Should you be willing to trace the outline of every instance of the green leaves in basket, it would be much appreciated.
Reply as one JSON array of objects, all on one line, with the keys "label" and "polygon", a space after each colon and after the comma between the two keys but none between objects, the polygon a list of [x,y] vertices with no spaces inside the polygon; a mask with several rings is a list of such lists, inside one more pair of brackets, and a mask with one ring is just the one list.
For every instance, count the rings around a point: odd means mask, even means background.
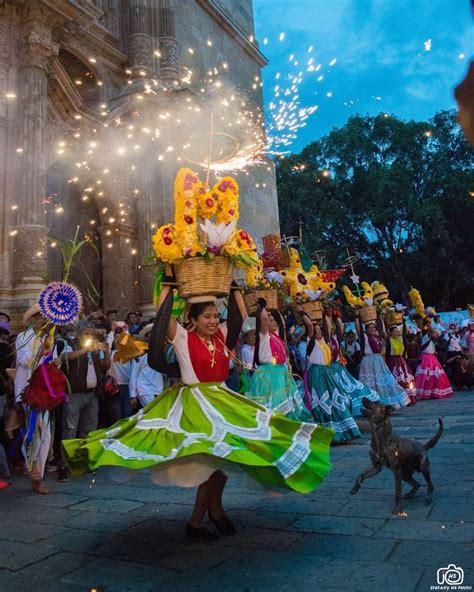
[{"label": "green leaves in basket", "polygon": [[[173,289],[173,301],[172,316],[175,318],[180,317],[184,313],[186,304],[184,299],[180,297],[176,289]],[[157,272],[155,278],[153,301],[156,306],[160,295],[162,291],[162,282],[165,274],[164,271],[164,266],[161,266]]]},{"label": "green leaves in basket", "polygon": [[258,264],[258,256],[255,252],[251,251],[242,252],[237,255],[233,255],[232,258],[236,263],[240,263],[246,266],[252,266]]}]

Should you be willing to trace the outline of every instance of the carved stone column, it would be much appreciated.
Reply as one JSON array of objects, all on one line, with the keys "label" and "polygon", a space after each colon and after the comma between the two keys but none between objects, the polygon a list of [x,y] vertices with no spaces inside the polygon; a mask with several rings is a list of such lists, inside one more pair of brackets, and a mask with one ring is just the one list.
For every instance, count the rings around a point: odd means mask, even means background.
[{"label": "carved stone column", "polygon": [[47,139],[46,134],[48,91],[47,71],[50,57],[57,51],[57,46],[52,42],[48,32],[38,32],[31,27],[26,33],[20,50],[21,64],[18,77],[18,91],[17,144],[22,150],[16,173],[18,202],[17,221],[13,243],[12,279],[15,292],[16,306],[26,306],[36,299],[37,294],[44,282],[47,268],[47,232],[43,200],[45,193]]},{"label": "carved stone column", "polygon": [[140,267],[138,271],[139,283],[139,306],[145,318],[149,318],[154,316],[155,308],[153,304],[153,292],[156,270],[156,266],[152,264],[146,264],[146,258],[153,254],[152,241],[152,237],[155,232],[158,225],[159,215],[159,205],[157,193],[156,170],[151,166],[145,166],[141,176],[143,180],[142,190],[140,198],[136,203],[136,213],[138,240],[138,259]]},{"label": "carved stone column", "polygon": [[122,224],[112,224],[101,227],[102,247],[102,264],[104,292],[103,296],[105,309],[113,308],[118,310],[121,315],[138,308],[138,271],[137,267],[139,263],[137,247],[137,238],[133,228]]},{"label": "carved stone column", "polygon": [[169,0],[159,0],[159,26],[160,78],[164,81],[168,81],[172,82],[179,79],[179,74],[178,45],[175,35],[174,13],[169,4]]},{"label": "carved stone column", "polygon": [[118,37],[119,35],[119,23],[118,4],[116,0],[96,0],[95,3],[98,8],[103,12],[102,16],[99,18],[99,22],[109,31],[115,36]]},{"label": "carved stone column", "polygon": [[148,27],[146,10],[146,0],[130,0],[130,34],[128,42],[128,46],[130,63],[133,78],[145,78],[150,76],[152,69],[152,57],[153,49],[151,36],[146,32]]}]

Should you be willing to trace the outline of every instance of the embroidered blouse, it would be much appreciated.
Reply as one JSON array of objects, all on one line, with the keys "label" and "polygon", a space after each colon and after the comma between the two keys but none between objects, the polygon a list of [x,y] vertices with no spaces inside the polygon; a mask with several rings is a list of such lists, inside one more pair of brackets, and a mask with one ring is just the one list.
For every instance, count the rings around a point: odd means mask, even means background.
[{"label": "embroidered blouse", "polygon": [[277,335],[268,333],[266,334],[260,334],[260,339],[259,358],[261,364],[285,364],[287,358],[285,342]]},{"label": "embroidered blouse", "polygon": [[213,343],[215,347],[214,352],[211,352],[206,344],[195,331],[187,331],[183,326],[178,323],[175,337],[172,342],[174,347],[176,357],[180,367],[181,377],[184,384],[193,384],[211,382],[223,382],[227,379],[229,372],[229,353],[225,345],[227,333],[227,325],[222,323],[213,338]]},{"label": "embroidered blouse", "polygon": [[309,365],[322,365],[326,366],[330,364],[332,360],[332,354],[330,346],[322,339],[318,340],[315,340],[315,345],[311,353],[308,358]]},{"label": "embroidered blouse", "polygon": [[382,350],[383,340],[378,336],[369,336],[366,334],[364,335],[365,343],[364,354],[368,355],[373,354],[380,354]]}]

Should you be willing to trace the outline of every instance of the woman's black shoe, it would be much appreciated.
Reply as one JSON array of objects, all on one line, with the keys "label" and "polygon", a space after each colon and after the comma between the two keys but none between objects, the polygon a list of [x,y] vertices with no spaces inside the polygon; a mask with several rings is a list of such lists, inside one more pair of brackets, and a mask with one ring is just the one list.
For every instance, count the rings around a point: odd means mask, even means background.
[{"label": "woman's black shoe", "polygon": [[193,527],[190,523],[186,523],[186,533],[187,537],[211,541],[218,540],[219,536],[211,531],[207,528],[205,526],[197,528],[198,527]]},{"label": "woman's black shoe", "polygon": [[223,535],[227,535],[227,536],[236,534],[237,531],[233,524],[225,513],[221,518],[217,519],[212,516],[210,512],[208,512],[208,516],[211,521],[215,526],[219,533]]}]

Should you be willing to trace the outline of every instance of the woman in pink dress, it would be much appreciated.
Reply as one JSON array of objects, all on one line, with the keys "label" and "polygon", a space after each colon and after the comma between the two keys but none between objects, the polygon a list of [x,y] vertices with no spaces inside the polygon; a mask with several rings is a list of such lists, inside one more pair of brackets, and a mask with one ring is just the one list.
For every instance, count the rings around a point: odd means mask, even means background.
[{"label": "woman in pink dress", "polygon": [[426,332],[421,341],[421,362],[417,370],[415,379],[417,399],[421,400],[434,398],[439,399],[443,399],[451,397],[454,393],[448,378],[436,356],[435,342],[439,337],[439,332],[428,324]]}]

